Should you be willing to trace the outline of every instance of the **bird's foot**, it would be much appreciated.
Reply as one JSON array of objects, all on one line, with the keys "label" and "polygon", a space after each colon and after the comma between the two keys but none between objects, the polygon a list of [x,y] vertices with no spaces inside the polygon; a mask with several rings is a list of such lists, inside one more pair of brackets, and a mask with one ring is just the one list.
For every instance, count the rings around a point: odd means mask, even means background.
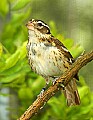
[{"label": "bird's foot", "polygon": [[37,97],[43,98],[42,97],[43,95],[46,89],[47,88],[42,88],[41,92],[40,93]]},{"label": "bird's foot", "polygon": [[[56,78],[52,80],[52,84],[55,85],[55,84],[58,79],[59,78]],[[64,90],[65,90],[65,87],[63,83],[60,83],[60,87]]]},{"label": "bird's foot", "polygon": [[52,80],[52,83],[54,86],[58,78],[56,78]]},{"label": "bird's foot", "polygon": [[61,83],[60,86],[64,91],[65,89],[65,87],[63,83]]}]

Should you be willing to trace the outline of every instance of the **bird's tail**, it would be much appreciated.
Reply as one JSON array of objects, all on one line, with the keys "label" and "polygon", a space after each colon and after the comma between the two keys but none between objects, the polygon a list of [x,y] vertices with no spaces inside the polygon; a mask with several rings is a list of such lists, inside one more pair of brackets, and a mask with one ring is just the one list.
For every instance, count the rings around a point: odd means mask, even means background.
[{"label": "bird's tail", "polygon": [[79,105],[80,103],[80,99],[79,94],[77,89],[76,80],[74,77],[73,80],[70,81],[65,88],[65,90],[63,90],[63,92],[67,100],[67,104],[68,106]]}]

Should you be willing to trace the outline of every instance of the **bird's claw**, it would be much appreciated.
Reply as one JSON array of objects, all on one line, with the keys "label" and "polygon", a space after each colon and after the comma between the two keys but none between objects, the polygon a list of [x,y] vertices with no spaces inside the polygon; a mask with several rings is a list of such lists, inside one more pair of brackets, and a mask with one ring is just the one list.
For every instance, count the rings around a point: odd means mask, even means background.
[{"label": "bird's claw", "polygon": [[58,78],[56,78],[52,80],[52,83],[54,86]]},{"label": "bird's claw", "polygon": [[44,93],[45,89],[45,88],[42,88],[41,92],[40,93],[37,97],[43,98],[42,97]]},{"label": "bird's claw", "polygon": [[60,85],[63,90],[65,90],[65,87],[63,83],[60,84]]},{"label": "bird's claw", "polygon": [[[60,83],[60,87],[64,90],[65,90],[65,87],[63,83]],[[53,79],[52,83],[54,86],[58,78],[54,78],[56,79]]]}]

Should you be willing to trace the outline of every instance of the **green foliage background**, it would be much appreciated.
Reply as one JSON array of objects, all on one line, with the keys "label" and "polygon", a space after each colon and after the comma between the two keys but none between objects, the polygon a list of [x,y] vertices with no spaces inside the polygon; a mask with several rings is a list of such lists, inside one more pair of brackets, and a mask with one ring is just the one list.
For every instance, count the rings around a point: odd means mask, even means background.
[{"label": "green foliage background", "polygon": [[[0,44],[0,87],[1,93],[0,91],[0,96],[6,97],[10,98],[11,105],[10,102],[7,108],[6,106],[6,111],[10,111],[9,112],[7,116],[10,120],[14,120],[18,118],[28,107],[35,100],[37,95],[38,95],[45,83],[44,79],[40,76],[36,75],[38,74],[33,73],[28,64],[26,46],[28,37],[27,30],[25,26],[25,23],[31,18],[33,5],[31,0],[2,0],[4,1],[0,3],[0,17],[1,21]],[[80,74],[80,79],[78,87],[81,99],[81,105],[79,106],[71,107],[67,107],[66,105],[66,101],[64,97],[61,93],[59,93],[50,99],[47,104],[46,104],[42,110],[40,110],[39,114],[33,117],[33,120],[80,120],[78,119],[87,120],[93,120],[93,92],[91,92],[84,79]],[[65,44],[66,46],[75,58],[80,55],[84,49],[78,44],[74,44],[73,40],[69,38],[65,38],[62,34],[63,33],[58,34],[58,29],[55,23],[52,19],[48,21],[44,18],[50,26],[53,35]],[[8,94],[3,93],[2,90],[6,88],[8,88],[9,92]],[[12,98],[13,100],[16,96],[16,100],[11,101],[11,96],[13,96]]]}]

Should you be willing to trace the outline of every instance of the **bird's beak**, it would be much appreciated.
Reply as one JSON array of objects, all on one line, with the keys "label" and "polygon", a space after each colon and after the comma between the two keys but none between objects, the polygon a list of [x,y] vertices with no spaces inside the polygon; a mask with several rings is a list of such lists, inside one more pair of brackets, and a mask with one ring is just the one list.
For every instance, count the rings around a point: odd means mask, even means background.
[{"label": "bird's beak", "polygon": [[32,22],[29,21],[26,25],[26,27],[30,30],[34,30],[34,26]]}]

